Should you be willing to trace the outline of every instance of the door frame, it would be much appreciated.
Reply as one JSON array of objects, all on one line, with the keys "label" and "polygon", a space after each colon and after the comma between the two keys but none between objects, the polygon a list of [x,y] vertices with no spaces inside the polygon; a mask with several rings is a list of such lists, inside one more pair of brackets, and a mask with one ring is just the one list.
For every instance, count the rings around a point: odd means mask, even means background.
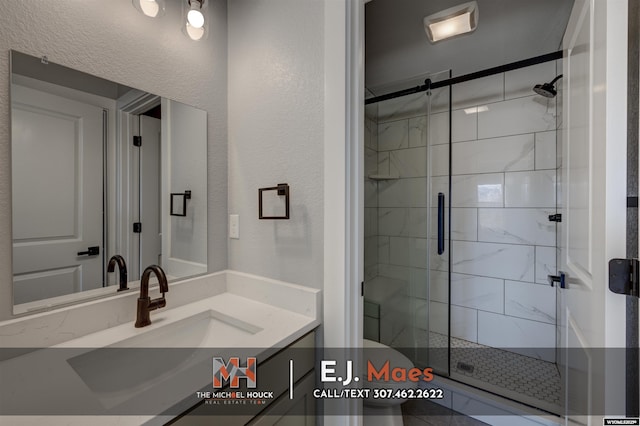
[{"label": "door frame", "polygon": [[[355,369],[359,369],[357,353],[353,348],[362,347],[363,329],[363,300],[361,288],[364,271],[363,264],[364,206],[363,183],[360,177],[363,169],[364,143],[364,4],[366,0],[333,0],[324,2],[324,115],[324,216],[323,320],[323,324],[318,336],[320,347],[346,348],[345,354],[355,361]],[[355,414],[362,413],[362,401],[358,399],[331,401],[341,405],[335,412],[351,414],[331,417],[330,423],[337,426],[362,424],[362,417]]]},{"label": "door frame", "polygon": [[[638,197],[638,191],[640,137],[639,133],[640,123],[640,6],[637,2],[629,2],[628,17],[629,26],[628,65],[628,108],[627,145],[628,149],[627,176],[627,197]],[[640,355],[637,349],[634,351],[627,351],[626,415],[631,416],[640,414]],[[626,305],[627,328],[626,333],[626,344],[628,348],[638,348],[640,344],[640,313],[639,308],[640,300],[636,298],[627,298]],[[627,236],[627,258],[635,258],[639,257],[639,236],[636,232]],[[627,225],[629,229],[640,229],[638,207],[627,207]]]},{"label": "door frame", "polygon": [[[607,173],[606,188],[607,200],[605,213],[607,230],[606,243],[606,262],[612,258],[618,257],[622,258],[626,257],[626,245],[627,231],[626,226],[617,226],[617,224],[626,224],[627,182],[627,88],[628,26],[628,0],[606,0],[606,36],[603,36],[607,59],[604,64],[600,64],[605,75],[606,117],[606,167]],[[608,290],[608,283],[605,283],[605,344],[605,348],[626,348],[625,336],[627,324],[626,317],[626,296],[616,294]],[[625,399],[621,397],[625,389],[625,364],[615,363],[616,355],[612,354],[613,362],[606,362],[604,375],[605,379],[605,413],[625,413]]]},{"label": "door frame", "polygon": [[132,225],[139,215],[139,199],[138,188],[132,185],[137,180],[133,177],[139,168],[134,160],[139,153],[134,152],[139,148],[133,146],[133,137],[140,134],[138,115],[145,112],[161,103],[160,96],[137,90],[131,90],[117,100],[117,118],[118,138],[115,156],[117,164],[113,166],[116,178],[115,185],[118,189],[119,196],[114,200],[120,215],[120,220],[115,221],[113,225],[115,232],[114,254],[119,254],[128,260],[129,280],[136,280],[142,273],[140,262],[139,244],[137,250]]}]

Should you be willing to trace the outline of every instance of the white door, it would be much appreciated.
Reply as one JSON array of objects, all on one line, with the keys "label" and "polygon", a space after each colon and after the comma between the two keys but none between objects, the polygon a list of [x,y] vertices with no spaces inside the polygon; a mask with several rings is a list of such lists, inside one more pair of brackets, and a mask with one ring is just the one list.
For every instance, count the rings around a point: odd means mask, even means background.
[{"label": "white door", "polygon": [[[609,351],[605,354],[602,348],[616,344],[608,334],[616,325],[623,330],[624,322],[619,323],[619,312],[610,308],[621,301],[624,312],[624,296],[614,295],[608,291],[607,261],[613,257],[623,257],[625,248],[626,166],[625,99],[614,99],[620,86],[624,84],[626,73],[616,74],[626,69],[626,19],[619,19],[618,12],[626,10],[626,1],[576,0],[563,43],[565,53],[563,62],[561,192],[562,222],[559,226],[559,270],[566,273],[566,289],[558,288],[559,346],[563,349],[558,360],[565,387],[566,424],[602,424],[601,415],[610,412],[611,400],[619,397],[609,391],[615,388],[620,392],[624,386],[624,379],[616,384],[608,375]],[[616,44],[623,48],[619,53]]]},{"label": "white door", "polygon": [[[103,278],[103,110],[97,107],[18,85],[12,85],[12,155],[14,303],[18,304],[72,293],[102,286]],[[99,255],[78,255],[95,246],[99,247]]]},{"label": "white door", "polygon": [[160,220],[161,212],[160,187],[161,121],[156,118],[140,115],[140,134],[142,138],[142,144],[140,148],[140,168],[139,172],[140,186],[140,221],[142,225],[142,231],[140,235],[140,269],[141,273],[148,265],[160,264],[161,246],[161,230]]}]

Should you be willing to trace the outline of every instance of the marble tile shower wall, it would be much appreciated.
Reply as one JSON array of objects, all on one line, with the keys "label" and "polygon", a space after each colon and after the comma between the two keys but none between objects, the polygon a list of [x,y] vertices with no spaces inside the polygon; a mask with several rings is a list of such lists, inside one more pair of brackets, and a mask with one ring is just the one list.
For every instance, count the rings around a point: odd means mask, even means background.
[{"label": "marble tile shower wall", "polygon": [[[547,275],[556,272],[556,226],[547,217],[556,212],[556,99],[548,99],[534,94],[531,89],[536,84],[552,80],[556,74],[556,62],[549,62],[453,86],[452,102],[452,158],[451,329],[452,336],[493,347],[512,348],[555,348],[556,290],[547,284]],[[378,109],[377,173],[399,177],[394,180],[382,180],[377,183],[377,219],[372,209],[368,211],[370,222],[377,224],[377,275],[409,281],[418,304],[417,326],[447,334],[447,280],[448,258],[435,255],[435,227],[427,230],[427,172],[432,176],[432,195],[443,191],[448,198],[448,167],[449,163],[447,93],[441,90],[433,94],[429,139],[431,159],[427,162],[427,119],[422,96],[390,101],[380,104]],[[528,350],[528,355],[551,360],[554,351]],[[372,166],[373,152],[368,152],[367,162]],[[433,246],[428,263],[427,245]],[[428,272],[431,278],[429,290],[426,285]]]}]

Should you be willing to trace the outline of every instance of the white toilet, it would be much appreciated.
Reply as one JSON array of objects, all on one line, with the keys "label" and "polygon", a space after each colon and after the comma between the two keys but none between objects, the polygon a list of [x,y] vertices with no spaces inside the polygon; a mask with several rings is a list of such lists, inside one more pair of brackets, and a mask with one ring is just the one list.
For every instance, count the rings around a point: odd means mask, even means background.
[{"label": "white toilet", "polygon": [[[363,422],[364,426],[403,426],[402,414],[400,405],[406,401],[406,399],[395,398],[383,399],[373,399],[371,396],[363,401],[364,408],[363,412],[364,416]],[[376,366],[380,368],[388,359],[392,368],[400,367],[408,370],[414,367],[413,363],[405,356],[398,351],[383,344],[366,339],[363,342],[365,366],[368,359]],[[366,387],[371,388],[397,390],[417,388],[417,383],[409,381],[405,382],[379,382],[374,380],[373,382],[368,382]],[[368,349],[379,349],[377,350],[366,350]]]}]

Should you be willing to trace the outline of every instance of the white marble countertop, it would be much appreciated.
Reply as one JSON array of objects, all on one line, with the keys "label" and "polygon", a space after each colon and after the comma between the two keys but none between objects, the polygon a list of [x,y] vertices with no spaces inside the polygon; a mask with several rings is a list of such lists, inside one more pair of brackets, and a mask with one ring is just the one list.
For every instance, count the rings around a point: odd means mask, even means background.
[{"label": "white marble countertop", "polygon": [[[226,359],[231,356],[257,356],[259,362],[319,326],[320,291],[313,289],[225,270],[225,291],[203,299],[172,308],[159,309],[151,312],[152,325],[135,329],[132,322],[111,327],[54,345],[51,349],[38,350],[0,362],[1,383],[0,394],[2,405],[18,411],[43,415],[21,415],[0,417],[0,423],[16,424],[96,424],[122,424],[163,423],[172,417],[158,417],[146,413],[159,414],[200,390],[211,386],[212,374],[202,374],[202,361],[211,366],[211,356],[220,356]],[[84,354],[104,354],[94,348],[113,347],[129,347],[129,341],[138,347],[155,346],[153,336],[171,326],[188,321],[196,314],[204,319],[211,310],[220,318],[229,318],[251,326],[250,331],[217,335],[214,325],[210,337],[201,344],[208,350],[198,350],[198,356],[207,353],[206,359],[194,359],[169,368],[157,378],[141,385],[106,394],[95,391],[75,368],[73,359]],[[104,362],[105,377],[126,376],[126,366],[115,368]],[[79,406],[92,416],[65,416]],[[191,347],[194,341],[185,339],[178,347]],[[50,407],[56,407],[62,415],[50,416]],[[138,415],[140,405],[146,408]],[[168,302],[171,296],[170,291],[167,295]]]}]

